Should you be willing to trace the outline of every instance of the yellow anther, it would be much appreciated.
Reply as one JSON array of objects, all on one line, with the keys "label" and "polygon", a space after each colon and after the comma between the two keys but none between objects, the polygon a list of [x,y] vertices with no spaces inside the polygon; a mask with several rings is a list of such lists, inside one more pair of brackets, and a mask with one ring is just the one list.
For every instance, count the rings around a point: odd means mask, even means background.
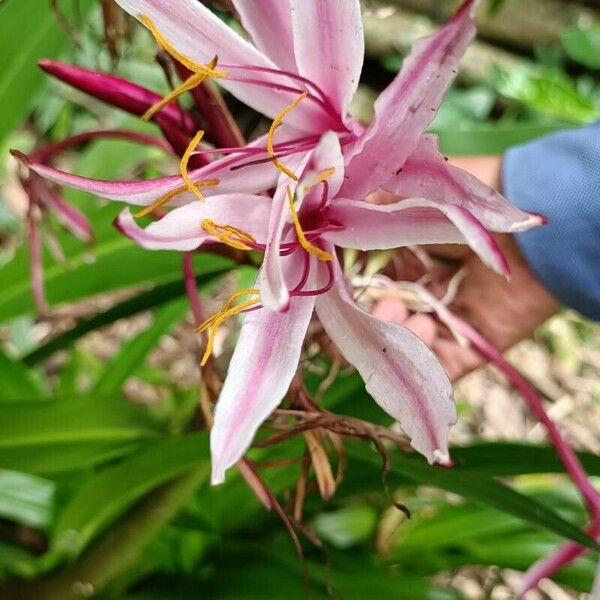
[{"label": "yellow anther", "polygon": [[282,122],[286,115],[288,115],[293,109],[297,107],[299,103],[307,97],[307,93],[303,91],[292,103],[287,106],[278,114],[277,114],[270,127],[267,138],[267,150],[268,154],[273,160],[273,165],[280,171],[284,173],[293,180],[297,181],[298,177],[287,167],[277,160],[274,150],[274,136],[275,132]]},{"label": "yellow anther", "polygon": [[158,112],[177,98],[182,94],[195,88],[207,78],[206,74],[196,73],[192,75],[179,86],[159,101],[153,105],[142,115],[141,120],[148,121]]},{"label": "yellow anther", "polygon": [[[187,191],[191,191],[187,183],[186,184],[175,189],[169,192],[148,206],[137,212],[134,216],[138,218],[145,216],[162,207],[181,194]],[[220,183],[220,179],[210,179],[191,183],[198,192],[197,188],[215,186]],[[203,196],[201,199],[204,200]]]},{"label": "yellow anther", "polygon": [[332,261],[333,257],[331,254],[315,246],[308,241],[303,230],[295,209],[293,197],[289,187],[287,189],[287,194],[290,211],[298,240],[302,247],[308,252],[316,256],[320,261]]},{"label": "yellow anther", "polygon": [[335,167],[331,167],[323,171],[317,175],[314,181],[309,184],[304,185],[304,193],[308,193],[313,187],[325,181],[332,175],[335,173]]},{"label": "yellow anther", "polygon": [[208,77],[217,78],[225,78],[229,76],[228,72],[215,70],[217,59],[213,59],[209,65],[204,65],[197,63],[185,55],[174,48],[168,41],[158,30],[151,19],[147,15],[139,14],[138,19],[149,29],[156,41],[161,47],[189,70],[197,74],[203,74]]},{"label": "yellow anther", "polygon": [[189,160],[200,142],[204,134],[204,130],[199,130],[189,144],[180,161],[180,172],[187,188],[198,200],[204,202],[204,197],[197,186],[190,178],[188,172],[188,166]]},{"label": "yellow anther", "polygon": [[234,305],[235,301],[241,297],[250,295],[259,296],[259,290],[255,289],[243,289],[236,292],[228,299],[217,313],[202,323],[196,330],[199,334],[209,328],[207,344],[200,363],[203,367],[208,360],[212,352],[217,331],[224,321],[231,317],[236,315],[245,310],[254,306],[260,302],[260,297],[247,300],[237,305]]},{"label": "yellow anther", "polygon": [[166,194],[148,206],[135,213],[134,217],[142,217],[147,215],[167,204],[171,200],[187,190],[187,186],[181,186]]},{"label": "yellow anther", "polygon": [[147,110],[142,117],[142,120],[149,120],[159,111],[174,100],[183,93],[196,87],[205,80],[209,78],[225,78],[229,76],[229,72],[215,70],[217,62],[217,57],[213,58],[209,64],[205,65],[197,63],[185,55],[174,48],[158,30],[150,18],[143,14],[138,16],[139,20],[149,29],[156,41],[162,48],[193,73],[188,79],[162,99]]},{"label": "yellow anther", "polygon": [[204,219],[201,224],[201,227],[211,235],[230,247],[241,250],[250,250],[251,248],[243,242],[250,242],[254,243],[256,241],[254,237],[246,232],[230,225],[224,225],[218,224],[209,219]]},{"label": "yellow anther", "polygon": [[331,176],[335,173],[335,167],[331,167],[323,171],[317,176],[315,185],[321,183],[325,181]]}]

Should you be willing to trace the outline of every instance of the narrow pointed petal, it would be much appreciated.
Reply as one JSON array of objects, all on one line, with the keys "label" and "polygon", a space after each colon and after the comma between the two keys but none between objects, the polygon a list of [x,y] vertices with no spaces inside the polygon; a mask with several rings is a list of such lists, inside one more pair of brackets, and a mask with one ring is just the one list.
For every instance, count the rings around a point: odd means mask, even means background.
[{"label": "narrow pointed petal", "polygon": [[288,306],[290,298],[288,289],[283,272],[283,260],[280,254],[282,236],[289,212],[287,197],[286,186],[280,186],[273,199],[269,221],[269,230],[266,248],[262,267],[258,277],[258,287],[260,291],[261,302],[266,309],[273,311],[283,310]]},{"label": "narrow pointed petal", "polygon": [[[199,64],[208,64],[216,55],[222,65],[250,65],[261,68],[276,69],[276,65],[254,46],[245,40],[200,2],[196,0],[117,0],[118,4],[129,13],[138,18],[143,15],[151,19],[157,29],[175,49]],[[234,77],[245,75],[244,71],[230,69],[232,77],[219,79],[219,83],[241,101],[268,117],[273,118],[294,99],[293,94],[271,87],[267,87],[234,80]],[[303,131],[316,130],[325,115],[311,102],[304,102],[289,115],[288,122],[294,124]],[[287,78],[267,73],[254,71],[251,78],[270,85],[275,84],[298,87],[297,83]]]},{"label": "narrow pointed petal", "polygon": [[393,204],[383,205],[374,205],[363,201],[345,200],[337,202],[331,206],[328,212],[329,219],[344,226],[342,228],[324,233],[323,237],[336,245],[363,250],[390,249],[408,245],[454,243],[467,243],[480,257],[484,263],[497,272],[507,275],[509,271],[507,263],[502,252],[492,236],[469,211],[461,207],[418,198],[403,200]]},{"label": "narrow pointed petal", "polygon": [[450,426],[456,422],[456,412],[452,397],[452,387],[443,369],[435,356],[417,336],[402,326],[376,319],[357,306],[347,292],[341,271],[338,265],[336,285],[327,293],[316,298],[317,314],[325,330],[347,361],[354,365],[365,382],[367,390],[378,404],[397,421],[410,438],[412,446],[426,457],[429,462],[448,463],[448,433]]},{"label": "narrow pointed petal", "polygon": [[[281,244],[285,226],[290,222],[290,214],[288,198],[288,191],[293,196],[298,188],[299,182],[293,181],[282,173],[279,178],[278,186],[273,198],[269,223],[269,232],[262,267],[258,277],[258,286],[260,290],[261,302],[268,310],[277,311],[286,309],[290,299],[288,285],[283,269],[283,260],[280,254]],[[313,154],[312,150],[303,156],[296,156],[286,161],[287,166],[298,176],[301,181]]]},{"label": "narrow pointed petal", "polygon": [[299,73],[316,83],[331,101],[335,110],[342,116],[346,114],[348,106],[357,88],[362,68],[364,53],[364,38],[359,0],[349,0],[326,2],[319,0],[290,0],[292,12],[292,25],[296,62]]},{"label": "narrow pointed petal", "polygon": [[399,171],[416,146],[422,134],[435,116],[444,94],[457,72],[459,61],[475,33],[472,12],[478,0],[467,0],[452,19],[434,35],[417,42],[397,77],[379,97],[375,104],[375,117],[362,138],[355,144],[354,155],[347,164],[346,181],[340,193],[346,197],[360,199],[383,185]]},{"label": "narrow pointed petal", "polygon": [[[15,157],[37,174],[57,184],[88,192],[109,200],[125,202],[132,205],[147,206],[183,185],[182,178],[178,175],[145,180],[99,180],[71,174],[41,163],[33,161],[23,154],[14,152]],[[257,193],[268,189],[276,183],[278,173],[270,163],[257,164],[234,170],[231,168],[244,162],[244,158],[230,156],[218,160],[203,168],[189,172],[193,181],[216,178],[221,181],[217,186],[203,188],[203,194],[207,196],[238,192]],[[187,192],[179,195],[170,202],[169,206],[180,206],[196,200],[192,194]]]},{"label": "narrow pointed petal", "polygon": [[297,72],[293,43],[290,5],[288,0],[254,0],[250,2],[246,0],[234,0],[234,6],[240,16],[242,24],[251,37],[256,47],[280,68],[293,73]]},{"label": "narrow pointed petal", "polygon": [[543,223],[543,218],[525,212],[510,203],[500,194],[467,172],[448,163],[439,151],[436,136],[428,134],[423,136],[398,175],[389,180],[385,188],[395,195],[403,198],[422,197],[463,207],[468,210],[489,230],[497,232],[514,232],[523,231]]},{"label": "narrow pointed petal", "polygon": [[115,226],[125,235],[144,248],[151,250],[170,250],[189,251],[197,248],[204,243],[218,241],[201,227],[203,219],[209,219],[218,224],[231,225],[251,235],[260,243],[264,243],[267,233],[267,226],[271,202],[267,197],[244,194],[232,194],[221,196],[214,196],[202,203],[197,201],[172,210],[159,220],[152,223],[145,228],[140,227],[128,209],[123,210],[116,219]]},{"label": "narrow pointed petal", "polygon": [[296,297],[291,300],[288,311],[282,313],[261,309],[246,314],[242,328],[216,408],[211,432],[212,484],[223,483],[226,470],[240,459],[249,446],[259,426],[279,404],[287,391],[298,365],[303,341],[314,307],[314,297]]}]

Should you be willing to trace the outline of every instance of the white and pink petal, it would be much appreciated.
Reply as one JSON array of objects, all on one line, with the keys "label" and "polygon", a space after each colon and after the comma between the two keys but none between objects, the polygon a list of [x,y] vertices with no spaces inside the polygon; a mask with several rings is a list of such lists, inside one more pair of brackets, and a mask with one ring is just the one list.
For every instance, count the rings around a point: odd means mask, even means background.
[{"label": "white and pink petal", "polygon": [[224,482],[225,472],[241,458],[250,445],[258,428],[283,399],[296,372],[304,338],[314,307],[314,297],[293,297],[286,312],[274,312],[264,308],[246,314],[220,397],[217,402],[211,434],[212,484],[218,484]]},{"label": "white and pink petal", "polygon": [[[87,192],[108,200],[119,201],[138,206],[148,206],[184,185],[180,175],[176,175],[144,180],[104,180],[85,177],[69,173],[45,164],[33,161],[23,154],[14,152],[15,156],[27,167],[42,177],[56,184]],[[278,173],[270,162],[245,165],[253,157],[235,155],[222,158],[206,166],[188,173],[193,181],[200,181],[210,179],[219,179],[218,185],[202,188],[202,192],[206,196],[240,192],[252,194],[267,190],[276,184]],[[169,206],[179,206],[196,201],[194,195],[186,191],[175,197],[169,202]],[[267,143],[262,139],[250,144],[251,149]]]},{"label": "white and pink petal", "polygon": [[401,198],[422,197],[463,207],[471,212],[487,229],[497,232],[519,232],[541,224],[543,220],[539,216],[526,213],[510,203],[500,194],[469,173],[448,163],[439,150],[436,135],[426,134],[420,139],[419,143],[398,174],[387,182],[384,189]]},{"label": "white and pink petal", "polygon": [[[118,4],[129,13],[137,18],[144,16],[150,19],[157,30],[176,50],[198,64],[208,64],[216,55],[225,71],[230,73],[229,77],[219,79],[219,83],[241,101],[268,117],[273,118],[298,95],[294,92],[282,91],[281,85],[297,88],[298,82],[280,75],[258,70],[249,71],[240,67],[251,66],[260,69],[277,70],[277,65],[251,43],[244,39],[198,0],[117,0]],[[294,124],[302,131],[318,130],[324,117],[324,112],[311,102],[305,102],[289,115],[288,122]],[[298,93],[305,89],[301,87]]]},{"label": "white and pink petal", "polygon": [[475,34],[475,26],[471,17],[478,0],[466,0],[451,20],[435,34],[416,43],[409,57],[405,59],[400,73],[375,102],[375,117],[366,131],[349,152],[346,164],[346,180],[341,191],[342,196],[355,199],[361,199],[385,184],[398,173],[416,146],[422,134],[435,116],[445,92],[457,73],[459,61]]},{"label": "white and pink petal", "polygon": [[377,319],[364,311],[355,304],[346,289],[342,274],[338,265],[335,286],[327,293],[317,297],[316,304],[317,314],[328,335],[337,346],[344,358],[356,368],[365,382],[366,389],[380,406],[397,421],[411,440],[412,446],[426,457],[430,463],[449,464],[448,435],[450,426],[456,422],[456,413],[452,395],[452,387],[442,367],[436,357],[418,337],[402,326]]},{"label": "white and pink petal", "polygon": [[501,274],[508,275],[509,269],[502,252],[493,237],[479,221],[467,210],[459,206],[417,198],[402,200],[393,204],[378,205],[356,200],[340,200],[332,204],[328,212],[328,219],[341,227],[324,233],[323,237],[335,245],[362,250],[382,250],[421,244],[468,244],[490,268]]},{"label": "white and pink petal", "polygon": [[208,198],[205,202],[197,201],[172,210],[160,219],[142,229],[127,208],[116,217],[115,225],[121,232],[141,246],[150,250],[168,250],[191,251],[206,243],[218,241],[206,230],[202,227],[202,223],[206,218],[218,225],[230,225],[242,230],[255,238],[258,243],[265,243],[267,235],[267,226],[271,205],[270,198],[246,194],[232,194]]},{"label": "white and pink petal", "polygon": [[297,67],[300,74],[316,83],[330,101],[334,109],[340,117],[345,117],[350,102],[358,86],[364,55],[364,38],[359,0],[326,1],[320,0],[289,0],[291,7],[293,39]]},{"label": "white and pink petal", "polygon": [[250,35],[256,47],[275,64],[282,69],[293,73],[297,73],[294,49],[291,19],[291,12],[289,0],[233,0],[234,6],[240,17],[243,27]]}]

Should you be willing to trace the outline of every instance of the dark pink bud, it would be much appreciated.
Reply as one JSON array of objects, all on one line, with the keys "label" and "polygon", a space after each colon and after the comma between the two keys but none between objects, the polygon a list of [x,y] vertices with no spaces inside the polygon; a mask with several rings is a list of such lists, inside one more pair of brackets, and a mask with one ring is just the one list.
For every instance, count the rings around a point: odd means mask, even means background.
[{"label": "dark pink bud", "polygon": [[[160,95],[126,80],[107,73],[87,69],[47,59],[42,59],[37,63],[46,72],[60,80],[108,104],[138,116],[142,115],[152,106],[162,99]],[[196,128],[191,116],[180,108],[177,104],[171,103],[160,110],[153,119],[159,124],[164,124],[172,128],[182,129],[187,133],[195,133]]]}]

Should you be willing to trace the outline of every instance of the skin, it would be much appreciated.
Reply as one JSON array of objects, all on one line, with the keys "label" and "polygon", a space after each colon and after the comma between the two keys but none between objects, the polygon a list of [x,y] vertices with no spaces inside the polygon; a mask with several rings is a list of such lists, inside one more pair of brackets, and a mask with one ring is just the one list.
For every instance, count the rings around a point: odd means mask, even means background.
[{"label": "skin", "polygon": [[[497,240],[506,255],[512,273],[510,282],[491,271],[468,249],[463,246],[432,246],[426,249],[433,260],[431,289],[438,297],[442,296],[449,280],[460,268],[465,269],[466,275],[460,285],[456,296],[449,308],[474,326],[500,350],[505,350],[527,337],[559,308],[559,303],[536,278],[528,266],[511,234],[497,235]],[[397,300],[390,298],[379,301],[373,313],[381,319],[404,324],[415,332],[436,352],[451,379],[456,379],[484,364],[484,360],[473,350],[459,346],[444,327],[427,314],[410,315],[405,306]],[[452,163],[467,170],[492,187],[499,190],[502,159],[496,156],[450,158]],[[399,279],[417,279],[418,272],[406,255],[401,268],[395,275]]]}]

